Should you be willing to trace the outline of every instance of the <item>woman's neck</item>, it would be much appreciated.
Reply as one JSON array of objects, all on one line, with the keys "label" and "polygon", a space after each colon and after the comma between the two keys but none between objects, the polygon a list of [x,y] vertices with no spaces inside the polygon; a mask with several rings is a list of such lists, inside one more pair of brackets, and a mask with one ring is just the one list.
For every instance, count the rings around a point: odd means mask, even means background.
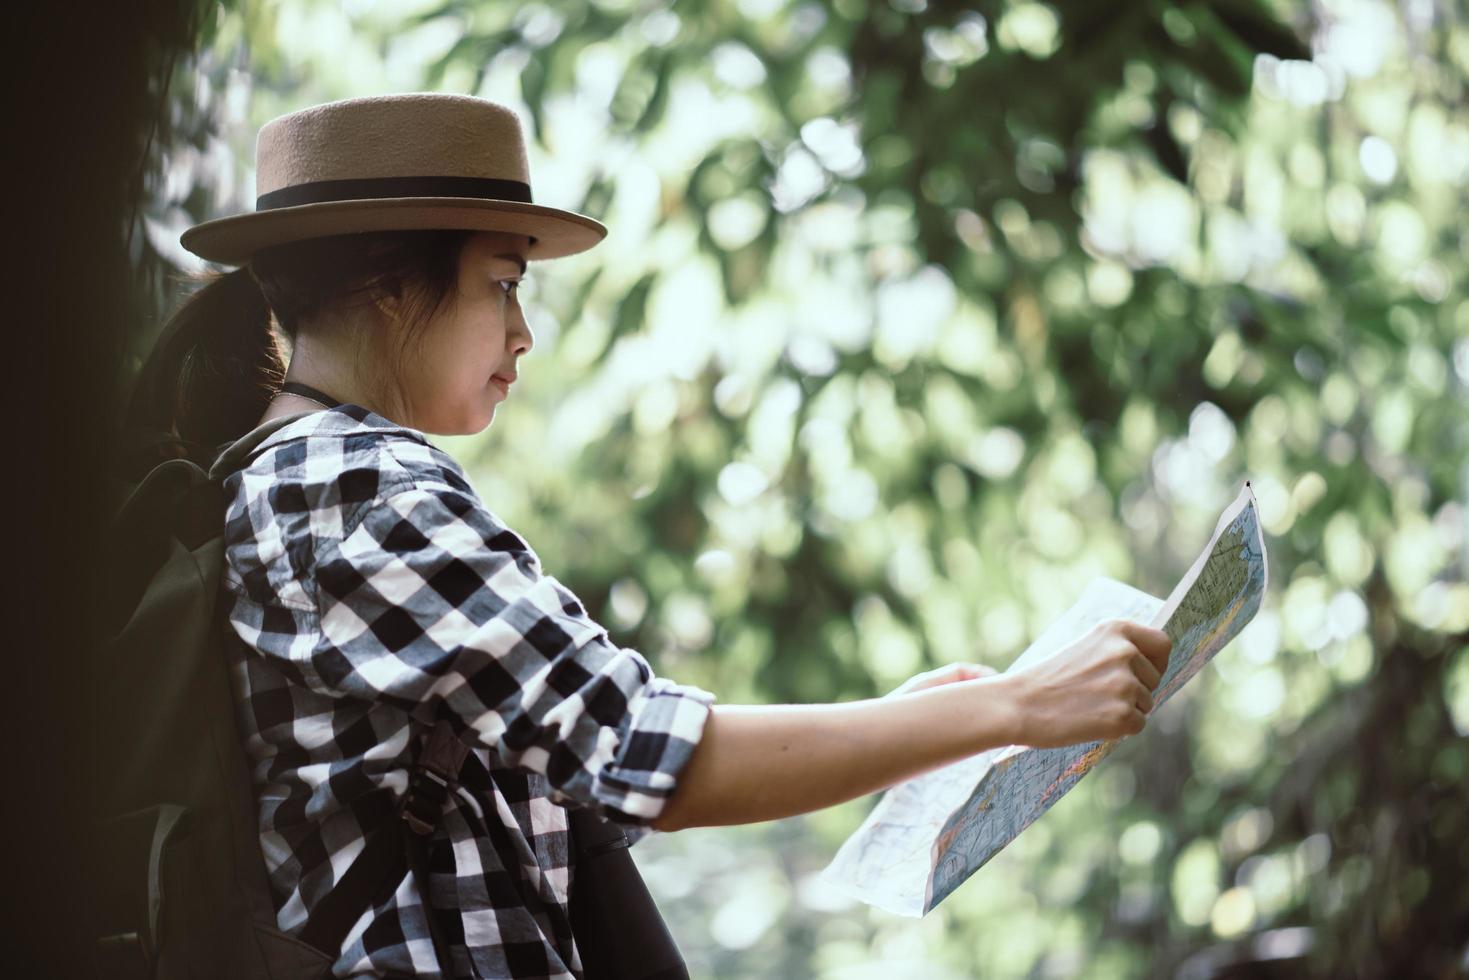
[{"label": "woman's neck", "polygon": [[[362,406],[386,418],[397,420],[395,401],[381,393],[382,384],[362,376],[353,366],[381,363],[382,354],[370,340],[377,335],[368,324],[335,324],[329,329],[317,326],[299,331],[293,345],[285,380],[303,383],[341,402]],[[272,400],[261,421],[299,412],[325,411],[327,406],[305,396],[281,391]]]}]

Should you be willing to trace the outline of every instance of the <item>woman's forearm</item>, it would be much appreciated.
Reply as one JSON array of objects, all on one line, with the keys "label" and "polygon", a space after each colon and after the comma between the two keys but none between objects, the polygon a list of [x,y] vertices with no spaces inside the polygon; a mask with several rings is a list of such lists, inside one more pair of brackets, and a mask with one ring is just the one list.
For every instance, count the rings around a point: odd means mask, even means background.
[{"label": "woman's forearm", "polygon": [[874,792],[937,767],[993,747],[1016,743],[1020,716],[1006,677],[995,676],[956,682],[903,695],[832,704],[713,705],[702,736],[654,828],[666,830],[767,821],[816,810]]}]

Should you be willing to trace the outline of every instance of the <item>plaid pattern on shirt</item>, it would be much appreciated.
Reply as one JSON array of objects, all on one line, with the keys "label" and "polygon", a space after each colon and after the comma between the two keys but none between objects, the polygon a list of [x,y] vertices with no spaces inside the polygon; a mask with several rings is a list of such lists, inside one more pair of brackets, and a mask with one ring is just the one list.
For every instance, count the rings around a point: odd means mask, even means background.
[{"label": "plaid pattern on shirt", "polygon": [[421,897],[409,872],[387,901],[366,911],[348,934],[332,973],[338,977],[581,978],[582,966],[566,915],[571,874],[565,806],[591,806],[622,825],[633,842],[650,833],[702,733],[714,694],[655,676],[641,653],[617,646],[568,588],[542,570],[536,553],[482,502],[457,463],[416,431],[359,406],[346,404],[289,423],[262,442],[243,467],[223,478],[227,493],[225,582],[232,684],[257,796],[260,839],[282,930],[295,934],[363,847],[365,836],[393,815],[418,746],[437,718],[448,718],[470,749],[458,794],[448,802],[430,849],[430,901],[453,951],[446,971],[436,963]]}]

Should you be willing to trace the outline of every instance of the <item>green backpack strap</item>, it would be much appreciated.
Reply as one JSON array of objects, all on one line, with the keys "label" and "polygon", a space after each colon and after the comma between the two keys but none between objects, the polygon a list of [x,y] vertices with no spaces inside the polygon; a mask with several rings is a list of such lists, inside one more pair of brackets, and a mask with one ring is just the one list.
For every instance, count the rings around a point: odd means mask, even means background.
[{"label": "green backpack strap", "polygon": [[264,442],[277,432],[298,420],[315,413],[310,410],[272,418],[231,442],[224,443],[216,448],[213,464],[208,468],[208,477],[213,482],[219,482],[230,473],[246,465]]}]

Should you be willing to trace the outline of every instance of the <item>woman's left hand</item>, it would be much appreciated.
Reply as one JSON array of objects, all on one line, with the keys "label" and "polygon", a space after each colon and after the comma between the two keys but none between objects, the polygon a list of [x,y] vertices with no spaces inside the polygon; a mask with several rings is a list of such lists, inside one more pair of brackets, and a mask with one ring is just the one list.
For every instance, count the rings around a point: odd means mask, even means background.
[{"label": "woman's left hand", "polygon": [[969,662],[955,662],[915,675],[891,692],[885,697],[894,697],[949,683],[992,676],[998,673],[996,669],[985,665]]}]

